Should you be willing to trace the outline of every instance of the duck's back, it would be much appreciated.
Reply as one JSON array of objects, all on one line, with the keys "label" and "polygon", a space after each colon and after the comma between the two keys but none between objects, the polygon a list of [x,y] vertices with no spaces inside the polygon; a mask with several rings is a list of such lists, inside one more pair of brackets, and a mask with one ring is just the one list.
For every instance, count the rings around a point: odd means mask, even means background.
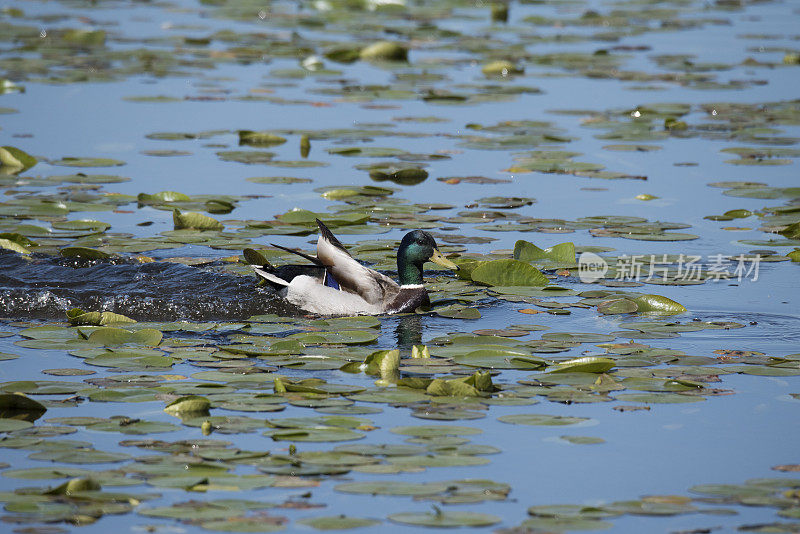
[{"label": "duck's back", "polygon": [[306,311],[323,315],[376,315],[385,312],[380,305],[371,304],[356,294],[321,285],[317,279],[303,275],[294,278],[288,286],[281,290],[281,294],[289,302]]}]

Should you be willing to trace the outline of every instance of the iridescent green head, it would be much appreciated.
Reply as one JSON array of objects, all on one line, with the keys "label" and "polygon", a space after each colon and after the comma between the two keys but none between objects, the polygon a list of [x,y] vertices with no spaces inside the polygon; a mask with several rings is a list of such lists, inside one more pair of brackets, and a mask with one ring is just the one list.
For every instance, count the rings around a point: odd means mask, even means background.
[{"label": "iridescent green head", "polygon": [[401,285],[423,284],[422,270],[425,262],[431,261],[450,269],[457,270],[458,266],[445,258],[439,251],[433,236],[423,230],[416,230],[406,234],[402,240],[397,253],[398,274]]}]

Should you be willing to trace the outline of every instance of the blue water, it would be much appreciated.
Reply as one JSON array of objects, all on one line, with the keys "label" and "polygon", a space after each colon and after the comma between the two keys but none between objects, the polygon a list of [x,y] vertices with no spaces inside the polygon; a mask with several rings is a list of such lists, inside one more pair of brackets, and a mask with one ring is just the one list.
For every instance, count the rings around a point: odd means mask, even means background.
[{"label": "blue water", "polygon": [[[698,106],[718,102],[762,103],[797,99],[798,66],[754,67],[740,65],[747,57],[781,63],[784,51],[798,50],[798,6],[791,2],[770,2],[727,11],[702,3],[690,3],[698,16],[722,21],[683,31],[653,31],[612,42],[595,40],[526,46],[529,53],[589,51],[621,45],[650,47],[628,53],[623,69],[665,73],[651,58],[661,54],[692,54],[694,62],[730,62],[731,69],[712,73],[716,80],[765,80],[742,89],[702,90],[666,82],[648,83],[587,78],[556,68],[527,64],[525,74],[508,83],[538,87],[542,93],[518,95],[505,101],[465,105],[437,105],[417,99],[350,102],[317,92],[344,78],[354,83],[392,84],[395,69],[361,62],[344,65],[325,60],[327,67],[344,71],[333,78],[280,79],[270,75],[273,70],[298,67],[297,60],[276,57],[247,64],[215,63],[213,69],[186,69],[189,75],[162,77],[140,74],[103,83],[46,84],[19,79],[26,92],[0,95],[0,105],[20,112],[1,116],[0,140],[42,158],[27,176],[68,174],[76,170],[46,163],[64,156],[111,157],[127,162],[123,167],[83,170],[131,177],[131,181],[103,186],[105,191],[129,194],[174,190],[189,194],[266,195],[241,202],[233,213],[218,218],[269,220],[293,207],[323,212],[334,205],[312,189],[332,185],[387,185],[398,189],[394,196],[412,201],[452,204],[449,217],[485,196],[527,196],[538,202],[512,211],[524,217],[574,219],[595,215],[621,215],[689,224],[699,240],[680,242],[650,242],[591,236],[585,229],[563,234],[486,231],[464,224],[454,234],[496,238],[492,243],[466,245],[470,253],[512,248],[518,238],[545,247],[569,240],[580,246],[613,247],[618,254],[739,254],[762,248],[738,240],[778,238],[759,230],[757,217],[717,223],[703,217],[733,209],[761,210],[787,201],[729,197],[707,183],[722,181],[760,181],[774,187],[798,186],[797,161],[785,166],[731,166],[720,149],[754,145],[742,140],[673,137],[652,142],[663,149],[651,152],[617,152],[601,148],[618,141],[594,138],[605,131],[581,125],[589,115],[563,115],[557,110],[630,110],[655,102],[691,103],[693,112],[682,118],[692,125],[711,121]],[[451,423],[483,429],[471,442],[502,448],[485,466],[436,468],[420,473],[323,477],[318,487],[199,494],[141,486],[120,491],[159,491],[163,496],[146,507],[194,499],[249,498],[279,503],[311,491],[310,501],[324,508],[270,510],[291,520],[286,531],[309,532],[293,521],[307,517],[342,514],[385,519],[390,512],[431,510],[429,502],[403,497],[358,496],[336,492],[334,486],[344,480],[432,481],[482,477],[511,485],[509,500],[444,508],[496,514],[506,529],[525,521],[527,506],[545,504],[600,505],[652,495],[684,495],[697,483],[741,483],[752,478],[792,476],[771,470],[774,465],[800,463],[797,452],[800,378],[728,375],[709,385],[735,392],[690,404],[651,404],[650,410],[621,413],[610,408],[627,402],[564,405],[542,399],[534,406],[491,406],[483,419]],[[141,319],[240,320],[275,306],[274,296],[252,293],[252,281],[185,267],[158,268],[152,280],[132,266],[102,266],[90,275],[54,271],[39,286],[17,279],[23,306],[6,299],[0,312],[12,337],[0,338],[0,350],[22,356],[0,364],[0,381],[84,379],[43,375],[42,369],[87,366],[63,351],[26,349],[14,345],[23,321],[54,322],[72,305],[105,305]],[[796,353],[800,340],[796,263],[761,263],[757,281],[707,283],[699,286],[645,286],[638,291],[657,293],[683,303],[690,311],[675,320],[735,321],[747,325],[737,330],[708,330],[642,343],[712,357],[715,350],[756,350],[775,357]],[[204,37],[220,30],[276,32],[289,38],[292,30],[269,20],[232,21],[218,16],[217,8],[188,0],[156,4],[41,2],[31,0],[14,4],[45,30],[60,27],[108,27],[110,49],[134,47],[115,37],[159,40],[145,46],[172,51],[174,37]],[[352,165],[379,160],[329,155],[326,149],[362,143],[312,139],[309,159],[328,163],[326,167],[294,169],[224,162],[215,152],[238,149],[237,130],[311,130],[364,127],[420,135],[376,137],[364,146],[398,147],[413,153],[446,153],[452,158],[429,162],[430,178],[415,187],[375,182]],[[459,135],[491,135],[468,129],[467,124],[493,125],[506,120],[549,121],[574,141],[543,148],[581,152],[574,160],[601,163],[609,170],[647,176],[647,180],[605,180],[555,174],[505,172],[518,150],[478,150],[460,147]],[[444,334],[535,322],[554,332],[612,332],[621,320],[574,307],[570,316],[517,313],[530,305],[494,300],[483,304],[479,322],[422,316],[419,339],[424,343]],[[727,506],[739,515],[623,516],[611,519],[614,532],[669,532],[708,527],[727,533],[743,525],[779,521],[774,508]],[[612,11],[617,3],[598,0],[560,6],[511,3],[509,29],[487,29],[486,7],[464,6],[456,12],[477,18],[442,20],[439,26],[512,37],[527,15],[572,17],[587,10]],[[71,212],[69,219],[96,218],[113,224],[111,231],[151,237],[173,229],[172,213],[131,204],[120,208],[131,213]],[[130,403],[85,402],[75,407],[52,407],[43,417],[124,415],[150,420],[175,422],[160,402]],[[79,532],[139,531],[152,524],[160,532],[201,532],[200,527],[133,514],[105,516],[92,526],[57,526]],[[384,412],[368,416],[377,426],[361,443],[403,443],[391,427],[434,423],[414,418],[408,408],[380,405]],[[589,422],[567,427],[536,427],[502,424],[496,418],[519,412],[590,417]],[[458,92],[457,83],[485,83],[477,62],[430,68],[450,78],[435,87]],[[409,71],[420,71],[425,63],[473,56],[467,52],[420,43],[411,50]],[[152,453],[119,445],[120,435],[81,429],[63,438],[91,441],[98,450],[141,455]],[[241,448],[285,453],[287,445],[257,434],[211,435]],[[293,371],[293,375],[372,387],[374,378],[331,371]],[[190,246],[153,253],[158,259],[171,256],[224,257],[236,252]],[[385,317],[375,349],[397,347],[399,318]],[[51,465],[26,458],[30,451],[3,448],[0,460],[15,468]],[[145,137],[155,132],[196,132],[222,130],[208,139],[161,141]],[[473,175],[511,179],[511,183],[447,185],[435,178]],[[286,144],[268,148],[279,160],[298,160],[300,135],[288,133]],[[246,181],[248,177],[285,175],[313,179],[313,184],[265,185]],[[158,95],[181,98],[220,97],[220,101],[132,102],[123,98]],[[2,477],[0,491],[61,483]],[[253,241],[308,248],[312,238],[268,236]],[[144,436],[172,441],[201,438],[198,428],[184,427],[177,432]],[[299,105],[239,100],[268,88],[270,97],[303,100]],[[572,445],[557,438],[563,434],[603,437],[601,445]],[[298,28],[300,35],[347,41],[352,35]],[[504,370],[494,381],[512,385],[530,373]],[[370,238],[401,238],[403,229],[376,236],[342,236],[346,245]],[[312,410],[290,406],[272,418],[317,415]],[[150,157],[144,150],[188,150],[190,156]],[[447,122],[423,123],[395,121],[409,116],[437,116]],[[782,137],[800,138],[796,124],[775,125]],[[169,372],[189,376],[204,369],[180,363]],[[0,59],[17,56],[13,43],[0,40]],[[590,343],[569,351],[570,356],[602,352]],[[421,530],[384,521],[380,532]],[[299,450],[330,450],[331,444],[300,443]],[[565,33],[588,35],[599,28],[566,27]],[[141,295],[161,297],[175,306],[153,305]],[[292,3],[275,3],[275,12],[300,10]],[[648,203],[633,198],[642,192],[661,197]],[[54,290],[68,278],[74,283],[61,294]],[[89,379],[115,374],[98,367]],[[223,51],[227,45],[215,40],[209,48]],[[44,15],[65,15],[64,20],[42,20]],[[745,226],[751,230],[727,231],[724,226]],[[23,527],[1,523],[0,532]],[[82,24],[78,17],[91,17],[95,25]],[[561,285],[586,290],[574,280]],[[768,246],[782,255],[792,248]],[[44,294],[49,304],[35,303]]]}]

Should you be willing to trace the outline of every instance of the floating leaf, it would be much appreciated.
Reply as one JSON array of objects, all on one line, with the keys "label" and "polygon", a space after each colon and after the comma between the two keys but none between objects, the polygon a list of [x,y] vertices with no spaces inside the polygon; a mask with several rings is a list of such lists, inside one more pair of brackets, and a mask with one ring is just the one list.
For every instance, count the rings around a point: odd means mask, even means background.
[{"label": "floating leaf", "polygon": [[464,365],[494,369],[540,369],[547,365],[546,361],[527,352],[503,349],[485,348],[472,351],[465,354],[458,354],[453,357],[454,362]]},{"label": "floating leaf", "polygon": [[318,530],[346,530],[365,527],[375,526],[381,523],[379,520],[346,516],[340,515],[338,516],[329,516],[309,518],[298,520],[297,523],[314,528]]},{"label": "floating leaf", "polygon": [[137,197],[138,202],[144,204],[152,204],[176,202],[186,202],[191,201],[191,197],[183,193],[172,191],[163,191],[154,194],[140,193]]},{"label": "floating leaf", "polygon": [[273,146],[282,144],[286,142],[286,138],[280,136],[269,132],[245,130],[239,130],[238,132],[240,145],[261,146]]},{"label": "floating leaf", "polygon": [[171,415],[182,416],[185,414],[196,417],[203,413],[208,414],[211,403],[206,397],[191,395],[189,396],[179,397],[167,405],[163,410]]},{"label": "floating leaf", "polygon": [[389,41],[378,41],[364,48],[360,51],[359,56],[362,60],[379,61],[408,61],[408,49],[404,46],[398,43]]},{"label": "floating leaf", "polygon": [[386,518],[396,523],[427,527],[440,528],[467,527],[480,527],[489,526],[501,522],[501,518],[488,514],[464,511],[448,511],[444,512],[437,509],[433,512],[417,512],[397,513],[391,514]]},{"label": "floating leaf", "polygon": [[2,146],[0,149],[0,166],[8,167],[14,170],[14,172],[20,172],[36,165],[37,161],[34,157],[17,148],[9,146]]},{"label": "floating leaf", "polygon": [[26,255],[32,254],[28,248],[8,239],[0,238],[0,248],[14,252]]},{"label": "floating leaf", "polygon": [[549,279],[545,276],[537,269],[528,263],[514,259],[499,259],[480,263],[472,270],[471,275],[472,280],[479,283],[492,286],[545,286],[550,283]]},{"label": "floating leaf", "polygon": [[93,248],[72,246],[62,248],[59,252],[62,257],[89,260],[105,260],[111,258],[110,254]]},{"label": "floating leaf", "polygon": [[569,360],[564,362],[560,362],[553,368],[548,371],[551,373],[570,372],[580,372],[601,374],[608,371],[615,366],[615,361],[609,358],[595,357],[590,356]]},{"label": "floating leaf", "polygon": [[588,418],[539,414],[515,414],[498,417],[498,420],[505,423],[516,424],[539,426],[562,426],[575,424],[588,421]]},{"label": "floating leaf", "polygon": [[429,175],[425,169],[419,168],[403,168],[399,169],[385,168],[370,170],[369,174],[371,179],[378,181],[391,181],[398,184],[405,185],[415,185],[420,183],[427,179]]},{"label": "floating leaf", "polygon": [[506,60],[498,60],[485,64],[481,69],[483,74],[490,77],[497,76],[506,77],[524,72],[525,70]]},{"label": "floating leaf", "polygon": [[598,437],[584,436],[576,436],[564,435],[559,438],[563,440],[573,444],[598,444],[606,442],[604,439]]},{"label": "floating leaf", "polygon": [[131,331],[120,328],[106,327],[100,327],[91,331],[87,338],[89,342],[105,346],[113,346],[126,344],[130,343],[148,346],[157,346],[161,341],[163,336],[161,332],[157,330],[148,328],[135,331]]},{"label": "floating leaf", "polygon": [[27,421],[33,421],[39,418],[47,409],[45,406],[21,393],[2,393],[0,396],[0,418],[9,419],[19,419]]},{"label": "floating leaf", "polygon": [[671,314],[683,313],[688,311],[684,306],[664,296],[647,294],[631,299],[638,307],[637,311],[641,313],[648,313]]},{"label": "floating leaf", "polygon": [[219,221],[203,214],[192,212],[182,212],[176,209],[173,212],[173,217],[174,227],[177,231],[179,229],[212,230],[221,230],[225,227]]},{"label": "floating leaf", "polygon": [[123,315],[110,312],[86,312],[78,308],[74,308],[66,312],[67,317],[71,325],[75,326],[80,325],[87,325],[102,326],[115,323],[135,323],[136,321]]},{"label": "floating leaf", "polygon": [[539,260],[547,260],[569,264],[576,264],[575,248],[572,242],[562,243],[546,249],[542,249],[527,241],[520,240],[515,243],[513,255],[515,259],[527,262],[535,262]]},{"label": "floating leaf", "polygon": [[71,157],[65,157],[59,160],[50,162],[51,165],[75,167],[108,167],[125,165],[125,162],[119,160],[108,158]]},{"label": "floating leaf", "polygon": [[68,496],[79,492],[96,491],[101,489],[101,485],[96,481],[90,478],[74,478],[46,492],[47,495],[66,495]]},{"label": "floating leaf", "polygon": [[608,315],[631,313],[637,312],[639,308],[637,303],[628,298],[620,298],[616,299],[612,299],[604,301],[598,304],[597,308],[598,312]]},{"label": "floating leaf", "polygon": [[372,481],[368,482],[354,482],[339,484],[333,489],[345,493],[376,495],[421,496],[426,495],[434,495],[442,492],[447,489],[447,485],[443,483],[416,483],[400,481]]},{"label": "floating leaf", "polygon": [[473,427],[444,425],[431,425],[429,426],[401,426],[393,428],[389,431],[396,434],[420,437],[453,436],[481,434],[482,430]]},{"label": "floating leaf", "polygon": [[276,155],[275,153],[266,151],[257,151],[246,150],[242,151],[220,151],[216,154],[224,161],[232,161],[247,164],[263,164],[270,163]]}]

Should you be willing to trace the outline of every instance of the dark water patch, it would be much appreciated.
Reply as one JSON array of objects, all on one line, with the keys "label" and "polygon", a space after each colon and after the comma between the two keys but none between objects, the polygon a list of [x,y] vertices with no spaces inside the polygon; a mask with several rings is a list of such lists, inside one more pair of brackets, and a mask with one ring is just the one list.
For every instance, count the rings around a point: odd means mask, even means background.
[{"label": "dark water patch", "polygon": [[7,317],[64,320],[66,310],[76,307],[92,311],[109,311],[122,314],[138,320],[156,321],[185,319],[190,320],[240,320],[262,313],[296,314],[297,310],[284,302],[271,291],[256,289],[252,278],[223,274],[175,263],[158,262],[141,264],[135,263],[79,263],[49,258],[24,259],[15,254],[0,254],[0,314]]}]

